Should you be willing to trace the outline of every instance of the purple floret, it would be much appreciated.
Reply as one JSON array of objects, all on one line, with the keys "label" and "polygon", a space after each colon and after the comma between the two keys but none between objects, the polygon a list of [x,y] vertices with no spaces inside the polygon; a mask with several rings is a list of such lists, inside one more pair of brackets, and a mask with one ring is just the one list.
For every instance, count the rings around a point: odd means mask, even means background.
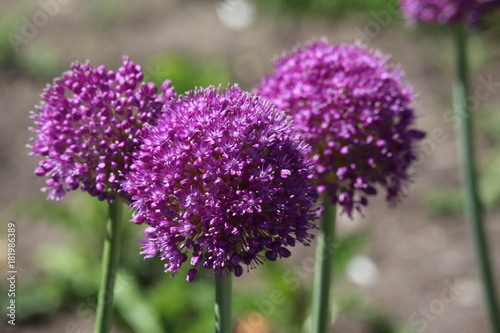
[{"label": "purple floret", "polygon": [[477,27],[481,22],[483,17],[500,8],[500,0],[400,0],[400,4],[404,15],[409,24],[414,25],[420,22],[425,23],[453,24],[462,23],[469,25],[471,27]]},{"label": "purple floret", "polygon": [[35,127],[31,129],[37,136],[31,140],[29,147],[32,151],[32,155],[43,157],[35,171],[36,175],[47,177],[46,189],[49,199],[62,200],[66,193],[79,188],[100,199],[112,201],[115,197],[120,195],[120,184],[128,170],[131,162],[131,154],[138,146],[138,140],[144,124],[153,121],[161,110],[163,104],[173,96],[174,92],[167,80],[162,87],[162,94],[158,94],[154,82],[143,83],[143,74],[140,67],[124,56],[122,67],[117,72],[109,71],[103,66],[93,67],[88,63],[83,64],[77,63],[72,64],[71,69],[48,85],[42,95],[43,99],[31,116],[35,121]]},{"label": "purple floret", "polygon": [[175,274],[187,260],[192,267],[187,276],[188,281],[194,280],[198,266],[213,270],[215,274],[240,276],[243,272],[243,266],[253,267],[261,262],[289,256],[290,252],[287,248],[298,243],[309,244],[312,236],[309,232],[314,226],[312,222],[316,217],[313,206],[318,197],[312,180],[313,172],[311,162],[306,154],[307,146],[293,131],[292,120],[268,102],[235,86],[224,89],[212,87],[192,91],[175,98],[166,106],[156,125],[145,128],[143,143],[134,156],[135,160],[124,186],[133,201],[134,223],[148,223],[143,242],[142,252],[147,259],[156,256],[167,260],[166,271]]},{"label": "purple floret", "polygon": [[359,45],[331,45],[324,38],[310,43],[278,58],[275,62],[275,73],[263,79],[256,92],[293,116],[297,129],[307,140],[311,147],[309,152],[314,162],[319,191],[324,192],[350,216],[355,208],[359,210],[368,203],[367,197],[377,193],[376,185],[384,187],[387,192],[386,198],[392,204],[401,196],[403,186],[409,179],[408,169],[412,161],[416,159],[415,143],[425,136],[423,132],[412,128],[415,117],[412,105],[413,91],[402,83],[402,70],[387,64],[388,57]]}]

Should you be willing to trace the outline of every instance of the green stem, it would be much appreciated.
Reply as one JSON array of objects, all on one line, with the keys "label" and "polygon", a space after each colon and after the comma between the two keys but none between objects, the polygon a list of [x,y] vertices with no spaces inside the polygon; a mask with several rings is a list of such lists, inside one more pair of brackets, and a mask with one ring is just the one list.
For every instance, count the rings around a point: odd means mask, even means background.
[{"label": "green stem", "polygon": [[216,275],[215,280],[216,289],[215,306],[216,333],[232,333],[232,322],[231,305],[232,299],[231,295],[232,289],[232,278],[230,275],[226,276],[222,276]]},{"label": "green stem", "polygon": [[316,265],[313,290],[312,319],[312,333],[323,333],[327,332],[330,320],[329,315],[329,305],[331,278],[333,259],[335,233],[336,213],[336,205],[333,205],[328,197],[325,197],[324,204],[324,211],[321,219],[316,252]]},{"label": "green stem", "polygon": [[120,249],[121,235],[121,223],[123,210],[121,201],[117,199],[109,205],[109,210],[106,225],[106,229],[102,259],[102,269],[101,282],[98,296],[96,314],[96,319],[94,333],[108,333],[111,329],[113,306],[113,297],[115,278],[117,271],[117,267]]},{"label": "green stem", "polygon": [[465,213],[473,243],[477,262],[482,282],[486,305],[489,313],[491,328],[491,332],[496,333],[500,333],[500,317],[493,276],[490,263],[488,246],[483,224],[483,214],[478,192],[473,141],[473,131],[471,121],[471,114],[468,106],[469,86],[467,51],[467,31],[465,27],[458,25],[455,30],[456,36],[457,72],[457,79],[454,91],[454,105],[459,124],[458,131],[461,158],[462,176],[464,185],[465,197]]}]

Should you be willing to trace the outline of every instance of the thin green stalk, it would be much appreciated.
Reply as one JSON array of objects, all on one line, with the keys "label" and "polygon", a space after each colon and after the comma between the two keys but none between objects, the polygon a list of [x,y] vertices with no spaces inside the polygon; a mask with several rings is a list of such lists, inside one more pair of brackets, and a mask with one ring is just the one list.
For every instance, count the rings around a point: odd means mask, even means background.
[{"label": "thin green stalk", "polygon": [[488,309],[492,333],[500,333],[500,316],[493,275],[491,268],[487,240],[484,229],[483,214],[478,192],[473,141],[473,131],[471,121],[471,114],[468,106],[469,86],[468,64],[467,53],[467,31],[465,27],[461,26],[457,26],[455,30],[456,36],[457,74],[457,78],[454,90],[454,104],[459,123],[458,130],[459,143],[460,147],[462,175],[465,194],[465,213],[473,243],[479,272],[482,282],[486,306]]},{"label": "thin green stalk", "polygon": [[106,224],[106,229],[102,259],[102,269],[101,282],[97,302],[96,317],[94,333],[107,333],[111,330],[112,319],[114,286],[120,249],[121,237],[121,223],[123,212],[121,200],[115,200],[109,207],[108,218]]},{"label": "thin green stalk", "polygon": [[313,289],[312,320],[312,333],[323,333],[327,332],[330,320],[329,311],[329,302],[334,245],[336,216],[336,205],[331,204],[330,199],[325,196],[324,205],[324,211],[321,219],[316,252],[316,265]]},{"label": "thin green stalk", "polygon": [[216,289],[215,306],[216,333],[232,333],[232,316],[231,307],[232,299],[231,295],[232,291],[232,278],[230,275],[226,276],[222,276],[216,275],[215,280]]}]

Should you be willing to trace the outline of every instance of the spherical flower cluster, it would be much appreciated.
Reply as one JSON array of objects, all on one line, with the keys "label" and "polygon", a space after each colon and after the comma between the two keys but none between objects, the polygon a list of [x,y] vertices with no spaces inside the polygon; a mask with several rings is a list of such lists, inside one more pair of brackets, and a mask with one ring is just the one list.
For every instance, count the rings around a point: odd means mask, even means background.
[{"label": "spherical flower cluster", "polygon": [[175,98],[166,107],[156,126],[148,126],[145,130],[141,147],[134,155],[135,160],[123,186],[133,200],[132,206],[136,211],[132,220],[137,223],[147,222],[142,252],[148,259],[158,254],[163,259],[167,259],[166,271],[175,274],[188,259],[192,266],[187,277],[188,281],[195,279],[198,265],[222,275],[242,275],[244,265],[253,267],[267,259],[272,261],[290,255],[289,247],[299,243],[309,244],[312,236],[309,232],[316,215],[312,208],[318,195],[312,182],[313,173],[312,164],[306,153],[307,145],[293,133],[292,119],[261,98],[240,90],[236,85],[224,89],[212,87],[196,90]]},{"label": "spherical flower cluster", "polygon": [[122,66],[117,72],[109,71],[103,66],[95,68],[88,63],[83,64],[77,63],[72,64],[71,69],[48,85],[42,95],[43,101],[36,107],[37,111],[31,113],[36,126],[31,129],[36,135],[29,144],[33,155],[43,157],[35,171],[36,175],[48,177],[44,191],[48,191],[48,199],[61,200],[67,191],[75,190],[79,188],[102,200],[112,201],[119,193],[123,174],[128,171],[131,160],[131,152],[137,148],[142,125],[156,118],[164,103],[175,94],[168,80],[162,86],[162,94],[158,95],[154,83],[143,83],[143,74],[140,67],[125,57]]},{"label": "spherical flower cluster", "polygon": [[472,27],[479,25],[485,15],[496,9],[500,8],[500,0],[400,0],[400,4],[405,17],[408,22],[413,25],[419,22],[428,23],[451,24],[464,23]]},{"label": "spherical flower cluster", "polygon": [[411,104],[413,95],[412,90],[401,82],[402,71],[387,64],[388,58],[361,45],[331,45],[321,38],[278,58],[275,62],[275,73],[262,80],[256,92],[293,116],[298,130],[304,135],[311,147],[310,153],[316,166],[316,174],[320,192],[326,192],[333,202],[342,205],[343,211],[351,216],[353,209],[359,210],[368,203],[367,196],[376,194],[375,185],[386,187],[388,201],[394,203],[401,194],[403,185],[408,179],[408,167],[416,157],[414,150],[415,142],[424,136],[423,132],[411,128],[415,116]]}]

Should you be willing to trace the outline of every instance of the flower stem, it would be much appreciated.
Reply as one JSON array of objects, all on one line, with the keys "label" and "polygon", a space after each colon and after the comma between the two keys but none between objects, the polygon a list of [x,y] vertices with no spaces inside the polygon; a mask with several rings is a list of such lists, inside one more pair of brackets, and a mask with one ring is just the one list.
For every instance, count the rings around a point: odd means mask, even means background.
[{"label": "flower stem", "polygon": [[231,295],[232,289],[232,277],[229,275],[225,276],[217,275],[215,277],[216,292],[215,301],[215,313],[216,329],[216,333],[232,333],[232,318],[231,307],[232,299]]},{"label": "flower stem", "polygon": [[336,205],[333,205],[328,197],[325,197],[324,204],[324,211],[321,219],[316,252],[316,266],[313,289],[312,320],[312,333],[324,333],[328,331],[329,317],[329,303],[334,246],[336,215]]},{"label": "flower stem", "polygon": [[115,277],[117,272],[117,267],[120,249],[121,235],[121,223],[123,210],[121,201],[117,199],[113,203],[109,204],[108,218],[106,224],[106,229],[102,259],[102,269],[101,282],[98,296],[96,314],[96,320],[94,329],[94,333],[108,333],[111,329],[113,306],[113,297]]},{"label": "flower stem", "polygon": [[468,106],[469,84],[467,52],[467,31],[465,27],[458,25],[455,30],[456,36],[457,74],[457,78],[454,91],[454,105],[459,124],[458,131],[460,149],[461,155],[462,173],[465,195],[465,213],[475,251],[476,259],[482,282],[486,305],[489,313],[491,328],[491,332],[496,333],[500,333],[500,317],[493,276],[490,263],[488,246],[483,224],[483,214],[478,192],[473,141],[473,131],[471,121],[471,114]]}]

